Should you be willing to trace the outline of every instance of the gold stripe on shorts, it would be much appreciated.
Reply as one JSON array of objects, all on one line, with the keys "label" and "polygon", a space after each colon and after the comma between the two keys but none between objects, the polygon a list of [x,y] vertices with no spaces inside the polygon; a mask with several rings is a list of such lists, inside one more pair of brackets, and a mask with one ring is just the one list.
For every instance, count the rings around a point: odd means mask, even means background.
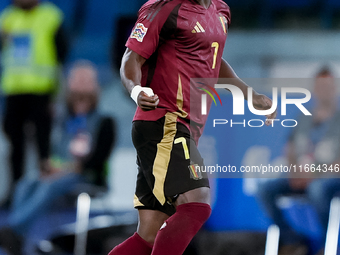
[{"label": "gold stripe on shorts", "polygon": [[165,115],[164,132],[163,139],[157,145],[157,153],[154,161],[153,170],[153,174],[155,178],[154,188],[153,189],[153,193],[159,202],[163,205],[166,201],[164,193],[164,185],[169,163],[174,139],[177,129],[176,125],[177,121],[177,115],[173,113],[168,113]]},{"label": "gold stripe on shorts", "polygon": [[134,199],[133,204],[134,202],[134,207],[143,206],[145,205],[141,203],[136,195],[134,195]]}]

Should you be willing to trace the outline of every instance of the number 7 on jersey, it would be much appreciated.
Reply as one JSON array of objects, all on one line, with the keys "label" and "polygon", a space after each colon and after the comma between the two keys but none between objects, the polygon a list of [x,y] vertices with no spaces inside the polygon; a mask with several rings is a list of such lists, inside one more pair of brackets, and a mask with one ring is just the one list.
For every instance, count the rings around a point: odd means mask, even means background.
[{"label": "number 7 on jersey", "polygon": [[219,48],[219,43],[217,42],[213,42],[211,46],[213,49],[214,47],[214,51],[213,62],[212,69],[215,69],[216,65],[216,61]]}]

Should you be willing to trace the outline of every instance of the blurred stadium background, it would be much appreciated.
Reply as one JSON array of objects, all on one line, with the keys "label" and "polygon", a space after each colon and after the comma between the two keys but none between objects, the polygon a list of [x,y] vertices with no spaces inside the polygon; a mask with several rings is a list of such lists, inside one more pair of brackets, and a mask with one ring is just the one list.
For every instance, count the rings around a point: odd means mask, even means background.
[{"label": "blurred stadium background", "polygon": [[[340,73],[340,0],[226,0],[232,11],[232,25],[229,30],[224,56],[241,78],[312,78],[321,66],[329,65],[338,77]],[[70,40],[71,48],[66,65],[61,75],[61,91],[64,86],[63,79],[71,63],[78,59],[87,59],[94,62],[99,69],[102,92],[100,106],[118,121],[118,143],[111,158],[109,178],[110,192],[104,197],[93,201],[92,212],[104,211],[125,212],[131,210],[134,190],[136,168],[135,163],[135,154],[130,137],[131,120],[135,109],[135,104],[124,91],[119,80],[119,66],[125,42],[135,22],[138,9],[146,1],[142,0],[53,0],[52,2],[61,8],[65,15],[65,27]],[[254,232],[264,232],[270,223],[258,206],[252,192],[253,182],[245,179],[215,180],[215,202],[213,215],[206,227],[206,231],[212,231],[214,235],[201,235],[200,245],[211,252],[202,254],[218,254],[216,249],[224,243],[217,240],[228,240],[236,246],[231,245],[228,252],[221,254],[248,254],[246,250],[237,251],[236,244],[251,240]],[[9,173],[6,158],[8,144],[0,131],[0,202],[7,195]],[[73,218],[61,219],[63,215],[51,224],[51,214],[32,231],[32,242],[44,237],[49,231],[41,230],[41,226],[55,227],[59,222],[71,222]],[[35,163],[35,153],[30,150],[27,161],[27,174],[33,176],[37,174]],[[254,249],[252,254],[262,254],[264,246],[264,237],[256,236]],[[276,153],[278,157],[288,134],[282,134],[280,147]],[[247,236],[237,234],[226,236],[225,231],[248,232]],[[0,0],[0,12],[9,4],[11,0]],[[255,157],[249,154],[239,155],[239,162]],[[267,87],[256,85],[257,90],[268,94]],[[5,213],[0,214],[0,226],[4,223]],[[263,153],[267,153],[266,145],[256,144],[254,146],[262,146]],[[312,235],[317,235],[317,230],[302,230],[311,231]],[[242,138],[239,133],[234,136]]]}]

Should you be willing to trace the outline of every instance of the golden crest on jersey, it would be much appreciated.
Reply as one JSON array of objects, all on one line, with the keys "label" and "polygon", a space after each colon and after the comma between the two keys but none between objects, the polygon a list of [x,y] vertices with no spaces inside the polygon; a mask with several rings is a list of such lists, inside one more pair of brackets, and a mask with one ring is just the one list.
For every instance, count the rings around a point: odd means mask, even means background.
[{"label": "golden crest on jersey", "polygon": [[220,22],[221,22],[224,33],[227,34],[228,32],[228,21],[225,17],[221,15],[219,18]]}]

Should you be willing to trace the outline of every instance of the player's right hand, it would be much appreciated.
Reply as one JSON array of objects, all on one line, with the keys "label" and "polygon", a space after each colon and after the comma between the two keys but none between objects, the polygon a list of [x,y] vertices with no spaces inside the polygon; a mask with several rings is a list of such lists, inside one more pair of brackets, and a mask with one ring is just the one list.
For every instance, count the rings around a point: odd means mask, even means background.
[{"label": "player's right hand", "polygon": [[159,99],[157,95],[149,96],[143,91],[141,91],[138,96],[137,98],[138,106],[144,111],[148,111],[156,109],[159,102]]}]

